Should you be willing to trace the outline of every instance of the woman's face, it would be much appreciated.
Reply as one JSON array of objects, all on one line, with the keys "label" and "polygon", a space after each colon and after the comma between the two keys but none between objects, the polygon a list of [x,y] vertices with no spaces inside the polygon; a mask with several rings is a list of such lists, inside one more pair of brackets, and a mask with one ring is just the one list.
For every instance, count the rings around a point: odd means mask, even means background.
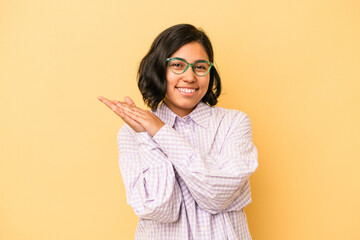
[{"label": "woman's face", "polygon": [[[189,65],[188,69],[184,73],[180,74],[176,74],[172,72],[168,66],[166,71],[167,87],[167,91],[164,100],[165,104],[176,114],[181,117],[188,115],[192,111],[205,95],[208,89],[210,77],[210,73],[204,76],[197,76]],[[185,59],[187,62],[192,63],[199,60],[204,60],[209,61],[208,55],[203,47],[200,43],[196,42],[192,42],[184,45],[175,52],[170,58],[174,58],[175,57]]]}]

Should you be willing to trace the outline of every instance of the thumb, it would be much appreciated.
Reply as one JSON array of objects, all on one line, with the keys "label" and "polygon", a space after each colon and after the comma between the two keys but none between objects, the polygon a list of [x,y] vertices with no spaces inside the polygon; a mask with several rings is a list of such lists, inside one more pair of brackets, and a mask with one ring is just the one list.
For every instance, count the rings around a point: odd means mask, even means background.
[{"label": "thumb", "polygon": [[126,96],[124,99],[125,102],[130,105],[135,106],[136,106],[132,99],[130,97]]}]

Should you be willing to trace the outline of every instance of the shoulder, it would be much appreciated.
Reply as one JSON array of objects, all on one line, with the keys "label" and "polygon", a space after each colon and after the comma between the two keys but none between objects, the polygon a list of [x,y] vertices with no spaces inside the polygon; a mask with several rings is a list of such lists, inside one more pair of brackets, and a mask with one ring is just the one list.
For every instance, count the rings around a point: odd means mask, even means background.
[{"label": "shoulder", "polygon": [[245,139],[251,141],[252,137],[252,128],[250,120],[247,114],[239,110],[231,109],[227,109],[219,107],[213,107],[212,112],[213,110],[213,116],[215,120],[212,125],[217,129],[218,133],[224,133],[224,139],[228,139],[232,138],[244,140]]},{"label": "shoulder", "polygon": [[250,120],[247,114],[239,110],[222,108],[223,107],[212,107],[212,118],[213,118],[218,121],[226,122],[231,123],[231,125],[243,123],[248,122],[250,122]]},{"label": "shoulder", "polygon": [[227,136],[234,136],[245,137],[251,139],[252,137],[252,128],[251,124],[250,119],[247,114],[239,110],[231,109],[227,109],[220,107],[212,107],[212,115],[213,121],[211,121],[214,128],[218,131],[223,133]]}]

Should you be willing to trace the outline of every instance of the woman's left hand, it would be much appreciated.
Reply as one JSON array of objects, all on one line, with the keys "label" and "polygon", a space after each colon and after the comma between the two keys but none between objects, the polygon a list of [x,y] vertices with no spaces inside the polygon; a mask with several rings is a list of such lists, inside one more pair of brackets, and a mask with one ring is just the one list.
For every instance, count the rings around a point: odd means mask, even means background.
[{"label": "woman's left hand", "polygon": [[111,101],[103,97],[97,98],[111,109],[125,121],[129,126],[133,128],[133,130],[137,132],[141,132],[141,128],[147,132],[153,137],[165,124],[162,120],[148,110],[144,110],[136,106],[130,97],[125,97],[124,102],[118,101]]}]

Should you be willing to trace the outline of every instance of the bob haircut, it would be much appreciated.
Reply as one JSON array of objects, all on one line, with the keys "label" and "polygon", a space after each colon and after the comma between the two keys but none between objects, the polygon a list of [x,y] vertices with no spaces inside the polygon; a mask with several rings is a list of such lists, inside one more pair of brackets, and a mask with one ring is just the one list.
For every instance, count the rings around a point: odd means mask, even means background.
[{"label": "bob haircut", "polygon": [[[156,109],[165,96],[167,89],[166,71],[168,66],[166,59],[170,57],[175,52],[184,45],[193,42],[199,42],[204,48],[209,58],[210,63],[214,61],[214,55],[211,43],[204,31],[189,24],[179,24],[166,29],[157,36],[151,46],[149,51],[141,62],[138,71],[138,86],[144,101],[152,110]],[[213,66],[210,71],[210,79],[208,89],[201,101],[206,103],[211,106],[216,105],[221,92],[221,79],[215,67]]]}]

